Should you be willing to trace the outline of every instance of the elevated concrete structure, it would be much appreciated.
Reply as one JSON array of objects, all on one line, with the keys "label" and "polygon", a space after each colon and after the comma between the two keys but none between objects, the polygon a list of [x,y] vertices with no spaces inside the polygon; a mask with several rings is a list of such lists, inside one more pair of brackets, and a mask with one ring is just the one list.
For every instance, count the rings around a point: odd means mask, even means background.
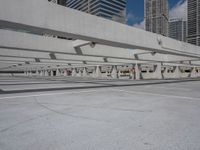
[{"label": "elevated concrete structure", "polygon": [[[143,79],[160,79],[169,77],[178,78],[183,76],[179,69],[181,65],[193,68],[198,68],[190,72],[188,76],[195,77],[199,74],[194,72],[199,69],[200,63],[200,47],[181,42],[159,35],[140,30],[108,20],[50,3],[45,0],[18,0],[14,1],[8,0],[6,1],[0,0],[0,30],[1,37],[0,42],[0,70],[5,71],[19,71],[24,72],[28,76],[36,75],[49,76],[67,76],[69,75],[78,77],[113,78],[115,79],[125,77],[138,80]],[[170,76],[167,71],[165,62],[175,69]],[[50,37],[42,36],[46,34],[51,35]],[[143,67],[144,64],[148,64],[146,68]],[[110,69],[105,67],[110,65]],[[4,8],[10,8],[10,11]],[[29,8],[29,14],[26,13]],[[124,70],[122,66],[126,66]]]}]

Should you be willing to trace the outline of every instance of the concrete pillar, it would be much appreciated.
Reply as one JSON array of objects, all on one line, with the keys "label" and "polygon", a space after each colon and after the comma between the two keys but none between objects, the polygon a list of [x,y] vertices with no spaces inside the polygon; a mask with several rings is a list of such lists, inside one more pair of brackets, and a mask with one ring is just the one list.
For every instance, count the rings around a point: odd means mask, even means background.
[{"label": "concrete pillar", "polygon": [[136,62],[135,67],[135,80],[140,80],[141,78],[141,70],[138,64]]},{"label": "concrete pillar", "polygon": [[121,71],[119,69],[117,74],[118,78],[122,77],[121,76]]},{"label": "concrete pillar", "polygon": [[87,69],[88,68],[84,67],[82,76],[85,77],[89,76],[88,75]]},{"label": "concrete pillar", "polygon": [[67,69],[64,69],[64,74],[62,75],[67,76]]},{"label": "concrete pillar", "polygon": [[76,77],[77,75],[76,68],[72,68],[72,77]]},{"label": "concrete pillar", "polygon": [[162,79],[163,78],[162,73],[162,65],[163,64],[160,63],[156,64],[156,65],[154,69],[155,70],[153,74],[153,78],[158,79]]},{"label": "concrete pillar", "polygon": [[119,78],[118,77],[117,70],[117,66],[113,66],[112,68],[111,77],[115,79]]},{"label": "concrete pillar", "polygon": [[100,66],[96,66],[95,75],[96,78],[101,78],[102,77],[101,68]]},{"label": "concrete pillar", "polygon": [[106,71],[105,76],[107,79],[108,77],[108,71]]},{"label": "concrete pillar", "polygon": [[191,73],[190,76],[191,77],[193,78],[198,77],[198,73],[196,71],[196,67],[192,67]]},{"label": "concrete pillar", "polygon": [[174,73],[173,78],[177,78],[177,79],[181,78],[181,74],[179,66],[175,66],[174,71],[173,75]]},{"label": "concrete pillar", "polygon": [[60,76],[60,71],[57,67],[56,72],[56,76]]},{"label": "concrete pillar", "polygon": [[50,70],[50,76],[55,76],[53,74],[53,70]]},{"label": "concrete pillar", "polygon": [[135,78],[135,69],[133,64],[132,66],[129,70],[129,73],[130,79],[134,80]]},{"label": "concrete pillar", "polygon": [[200,68],[197,68],[198,71],[197,76],[200,77]]},{"label": "concrete pillar", "polygon": [[44,70],[44,76],[49,76],[48,71],[49,70]]},{"label": "concrete pillar", "polygon": [[28,71],[24,70],[24,76],[27,76],[27,72]]},{"label": "concrete pillar", "polygon": [[79,68],[77,76],[80,77],[82,77],[82,72]]},{"label": "concrete pillar", "polygon": [[32,76],[32,70],[29,71],[29,76]]},{"label": "concrete pillar", "polygon": [[40,71],[36,70],[36,76],[39,76],[39,72]]}]

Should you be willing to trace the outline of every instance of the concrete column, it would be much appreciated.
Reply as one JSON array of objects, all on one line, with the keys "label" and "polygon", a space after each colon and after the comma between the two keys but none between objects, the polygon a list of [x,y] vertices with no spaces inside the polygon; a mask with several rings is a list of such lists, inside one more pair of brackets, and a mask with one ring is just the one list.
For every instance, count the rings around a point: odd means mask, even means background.
[{"label": "concrete column", "polygon": [[88,75],[87,69],[88,68],[84,67],[82,76],[85,77],[89,76]]},{"label": "concrete column", "polygon": [[45,76],[45,70],[42,70],[42,76]]},{"label": "concrete column", "polygon": [[121,71],[119,69],[117,74],[118,78],[122,77],[121,76]]},{"label": "concrete column", "polygon": [[48,71],[49,70],[44,70],[44,76],[49,76]]},{"label": "concrete column", "polygon": [[64,69],[64,74],[62,75],[67,76],[67,69]]},{"label": "concrete column", "polygon": [[108,71],[106,71],[105,76],[107,79],[108,77]]},{"label": "concrete column", "polygon": [[76,77],[77,75],[76,68],[72,68],[72,77]]},{"label": "concrete column", "polygon": [[135,78],[135,69],[133,64],[132,66],[129,70],[129,73],[130,79],[134,80]]},{"label": "concrete column", "polygon": [[111,77],[115,79],[119,78],[118,77],[117,70],[117,66],[113,66],[112,68]]},{"label": "concrete column", "polygon": [[199,74],[196,76],[200,77],[200,68],[197,68],[198,72],[197,74]]},{"label": "concrete column", "polygon": [[174,72],[173,75],[174,73],[173,78],[178,78],[176,79],[181,78],[181,74],[179,66],[175,66]]},{"label": "concrete column", "polygon": [[100,66],[96,66],[95,77],[97,78],[101,78],[102,77],[101,68]]},{"label": "concrete column", "polygon": [[24,70],[24,76],[27,76],[27,72],[28,71]]},{"label": "concrete column", "polygon": [[77,76],[80,77],[82,77],[82,73],[80,69],[79,68]]},{"label": "concrete column", "polygon": [[29,71],[29,76],[32,76],[32,70]]},{"label": "concrete column", "polygon": [[153,78],[158,79],[162,79],[163,78],[162,73],[162,65],[163,64],[159,63],[155,65],[157,66],[153,69],[155,70],[153,74]]},{"label": "concrete column", "polygon": [[40,71],[36,70],[36,76],[39,76],[39,72]]},{"label": "concrete column", "polygon": [[57,67],[56,72],[56,76],[60,76],[60,71]]},{"label": "concrete column", "polygon": [[50,70],[50,76],[55,76],[53,74],[53,70]]},{"label": "concrete column", "polygon": [[42,76],[42,70],[40,70],[38,71],[40,76]]},{"label": "concrete column", "polygon": [[196,71],[196,67],[192,67],[192,70],[190,76],[191,77],[193,78],[198,77],[198,73]]},{"label": "concrete column", "polygon": [[140,80],[141,78],[141,70],[138,64],[136,62],[135,67],[135,80]]}]

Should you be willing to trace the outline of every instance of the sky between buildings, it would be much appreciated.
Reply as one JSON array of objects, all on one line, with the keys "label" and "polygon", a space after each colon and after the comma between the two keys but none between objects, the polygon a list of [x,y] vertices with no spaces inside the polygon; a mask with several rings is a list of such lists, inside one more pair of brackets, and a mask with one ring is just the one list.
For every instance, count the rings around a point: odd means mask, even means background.
[{"label": "sky between buildings", "polygon": [[[144,0],[127,0],[127,20],[129,25],[134,26],[140,28],[144,28]],[[169,14],[170,18],[182,18],[186,20],[187,16],[187,0],[168,0],[169,2]]]}]

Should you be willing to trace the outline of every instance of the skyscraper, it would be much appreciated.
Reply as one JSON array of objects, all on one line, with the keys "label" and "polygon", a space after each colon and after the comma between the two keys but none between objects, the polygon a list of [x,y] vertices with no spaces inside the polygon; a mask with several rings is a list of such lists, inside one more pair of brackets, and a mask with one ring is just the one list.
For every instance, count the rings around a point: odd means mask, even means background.
[{"label": "skyscraper", "polygon": [[56,3],[60,5],[66,6],[66,0],[48,0],[51,2]]},{"label": "skyscraper", "polygon": [[200,0],[188,0],[188,33],[187,42],[193,44],[200,46]]},{"label": "skyscraper", "polygon": [[177,40],[186,42],[186,21],[182,19],[170,19],[169,24],[169,37],[170,37]]},{"label": "skyscraper", "polygon": [[125,17],[126,13],[125,14],[126,8],[126,0],[67,0],[67,7],[69,7],[75,9],[92,14],[98,16],[113,20],[123,23],[127,22],[126,21]]},{"label": "skyscraper", "polygon": [[159,34],[166,36],[168,36],[168,20],[169,16],[168,7],[168,0],[145,0],[144,6],[145,14],[145,29],[148,31]]}]

